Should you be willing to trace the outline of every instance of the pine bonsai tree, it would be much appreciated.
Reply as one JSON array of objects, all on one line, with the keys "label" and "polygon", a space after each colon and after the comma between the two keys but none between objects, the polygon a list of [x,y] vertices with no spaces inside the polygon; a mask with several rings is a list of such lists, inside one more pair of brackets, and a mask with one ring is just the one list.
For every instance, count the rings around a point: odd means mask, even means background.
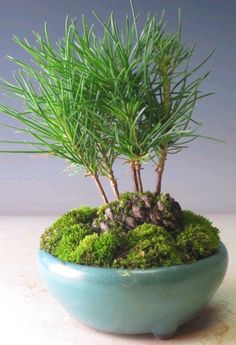
[{"label": "pine bonsai tree", "polygon": [[[190,60],[196,47],[188,48],[182,43],[181,32],[181,21],[177,33],[167,33],[163,17],[158,22],[156,18],[148,16],[140,33],[137,27],[137,17],[131,4],[133,18],[126,17],[126,26],[124,31],[120,30],[112,14],[106,24],[95,14],[103,29],[103,37],[97,38],[82,16],[83,34],[78,33],[75,20],[66,20],[65,37],[59,41],[56,47],[51,44],[46,24],[44,38],[35,32],[37,46],[31,46],[28,41],[14,37],[15,42],[31,55],[33,64],[28,64],[11,57],[8,57],[20,67],[14,75],[15,83],[3,80],[1,86],[5,92],[23,101],[24,110],[20,111],[6,105],[0,104],[0,110],[17,120],[22,126],[12,128],[27,135],[26,140],[9,142],[31,147],[26,150],[11,150],[5,152],[46,153],[64,158],[76,168],[83,168],[85,175],[93,178],[104,201],[109,202],[98,176],[106,176],[110,181],[115,197],[119,198],[118,186],[113,170],[114,161],[120,157],[124,157],[131,167],[134,191],[144,191],[141,176],[141,166],[151,160],[155,162],[157,175],[156,193],[160,194],[163,171],[167,155],[182,150],[188,142],[200,136],[195,132],[199,124],[191,118],[197,100],[208,95],[200,91],[200,85],[209,73],[200,76],[197,72],[208,59],[210,55],[196,67],[190,68]],[[29,135],[33,137],[34,141],[27,140]]]},{"label": "pine bonsai tree", "polygon": [[[161,195],[162,176],[168,154],[180,152],[191,141],[202,136],[196,132],[200,124],[193,119],[193,113],[197,101],[211,93],[201,92],[200,86],[209,73],[200,74],[199,71],[209,58],[211,54],[195,67],[191,67],[190,62],[196,46],[188,48],[182,41],[180,14],[178,32],[167,32],[163,15],[159,20],[154,16],[148,15],[142,29],[138,30],[138,19],[131,0],[132,19],[127,15],[125,28],[121,31],[112,13],[106,23],[94,13],[103,30],[101,37],[95,35],[93,26],[89,27],[82,16],[83,32],[78,31],[75,19],[66,21],[64,38],[58,41],[56,46],[51,43],[46,24],[43,37],[35,32],[36,46],[31,45],[26,39],[21,40],[14,35],[14,41],[30,55],[33,63],[29,63],[10,57],[8,58],[20,67],[14,75],[15,82],[1,81],[1,88],[9,95],[20,99],[23,104],[23,110],[16,109],[8,105],[0,104],[0,110],[18,122],[19,126],[4,125],[26,135],[25,140],[7,141],[2,142],[21,146],[18,150],[1,150],[8,153],[42,153],[63,158],[76,170],[82,169],[85,175],[93,178],[105,204],[109,202],[99,176],[105,176],[110,182],[116,201],[102,208],[94,218],[89,224],[95,232],[119,229],[128,230],[147,223],[156,225],[158,233],[163,233],[158,227],[163,227],[176,235],[181,230],[182,212],[178,203],[168,195]],[[114,162],[122,157],[129,164],[133,183],[133,193],[120,196],[118,184],[113,170]],[[141,173],[142,166],[149,161],[154,162],[156,174],[156,184],[154,193],[145,193]],[[98,235],[86,234],[92,237],[87,241],[93,249]],[[127,212],[122,212],[126,206]]]}]

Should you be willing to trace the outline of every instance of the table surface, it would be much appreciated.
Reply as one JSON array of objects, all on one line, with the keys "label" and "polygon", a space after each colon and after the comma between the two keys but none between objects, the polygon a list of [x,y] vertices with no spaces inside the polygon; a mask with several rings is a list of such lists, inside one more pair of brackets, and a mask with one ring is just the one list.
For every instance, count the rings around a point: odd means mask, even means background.
[{"label": "table surface", "polygon": [[226,215],[207,215],[221,231],[221,237],[229,252],[229,267],[223,283],[209,304],[194,320],[179,328],[174,338],[170,340],[160,340],[152,335],[126,336],[106,334],[87,327],[72,319],[49,293],[40,280],[36,265],[36,257],[38,248],[39,238],[44,229],[51,224],[55,217],[0,217],[0,343],[6,345],[20,344],[29,345],[112,345],[121,345],[178,344],[195,345],[199,344],[226,345],[236,345],[236,245],[235,241],[236,215],[230,214]]}]

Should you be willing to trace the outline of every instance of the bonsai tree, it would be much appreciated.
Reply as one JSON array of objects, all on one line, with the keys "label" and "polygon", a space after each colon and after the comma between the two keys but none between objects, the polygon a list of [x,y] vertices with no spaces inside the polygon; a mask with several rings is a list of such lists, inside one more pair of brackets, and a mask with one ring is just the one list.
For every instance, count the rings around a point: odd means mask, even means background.
[{"label": "bonsai tree", "polygon": [[[1,85],[5,92],[23,102],[23,110],[0,104],[0,111],[18,121],[19,126],[6,126],[26,135],[24,140],[4,141],[4,143],[21,145],[19,149],[0,151],[10,153],[41,153],[65,158],[75,171],[80,169],[94,180],[104,203],[100,209],[81,208],[70,212],[46,231],[42,238],[42,247],[52,253],[66,260],[95,265],[142,267],[157,265],[179,263],[185,260],[194,260],[211,254],[219,247],[219,239],[216,231],[208,221],[187,211],[182,211],[179,204],[167,194],[161,193],[162,178],[166,160],[169,154],[177,153],[187,146],[190,141],[202,136],[196,132],[200,124],[194,120],[192,116],[197,101],[210,94],[201,92],[200,86],[209,73],[199,74],[199,70],[209,58],[211,53],[196,67],[189,65],[196,46],[188,48],[182,41],[180,15],[177,33],[167,32],[163,16],[159,19],[148,15],[141,31],[137,29],[138,18],[131,3],[132,19],[127,15],[125,28],[121,31],[112,13],[106,23],[96,13],[93,13],[103,29],[103,34],[100,38],[95,35],[93,26],[89,27],[82,16],[83,32],[78,31],[75,20],[66,20],[64,38],[58,41],[57,46],[51,43],[46,24],[43,37],[35,32],[36,46],[31,45],[27,40],[14,37],[14,41],[30,54],[33,63],[28,63],[9,57],[20,68],[14,75],[15,82],[2,81]],[[116,159],[122,159],[129,164],[133,185],[133,193],[120,194],[113,167]],[[156,180],[154,192],[144,192],[144,188],[141,173],[144,164],[151,161],[155,164]],[[100,176],[106,177],[110,182],[116,201],[110,202],[101,181]],[[145,239],[150,239],[146,245]]]}]

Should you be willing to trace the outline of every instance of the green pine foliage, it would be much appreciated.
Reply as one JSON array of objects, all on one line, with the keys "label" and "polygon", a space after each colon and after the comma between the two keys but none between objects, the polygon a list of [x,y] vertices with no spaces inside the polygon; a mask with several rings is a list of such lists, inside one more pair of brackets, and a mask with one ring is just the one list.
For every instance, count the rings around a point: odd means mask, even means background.
[{"label": "green pine foliage", "polygon": [[[13,74],[14,82],[1,79],[0,85],[4,93],[20,100],[23,106],[21,110],[6,104],[0,104],[0,111],[14,120],[14,126],[7,123],[2,124],[22,135],[16,140],[2,141],[1,152],[14,153],[38,153],[61,157],[69,163],[75,173],[82,169],[87,177],[91,175],[105,203],[109,202],[99,176],[105,176],[110,181],[115,197],[119,199],[119,188],[113,169],[114,162],[121,157],[130,165],[133,181],[134,191],[143,192],[141,173],[141,166],[148,161],[153,161],[156,167],[157,177],[156,193],[160,193],[162,176],[166,158],[169,153],[177,153],[187,146],[190,141],[203,136],[196,132],[200,124],[193,119],[193,113],[197,101],[209,95],[200,89],[203,82],[209,73],[200,73],[201,67],[209,60],[210,54],[196,66],[191,66],[191,60],[196,46],[188,47],[182,40],[181,18],[176,32],[168,32],[163,14],[160,18],[148,16],[139,31],[138,17],[130,0],[132,16],[127,16],[124,27],[120,29],[112,13],[106,22],[94,13],[94,17],[101,29],[101,36],[96,36],[93,25],[89,26],[83,15],[81,21],[82,31],[78,29],[76,20],[66,19],[64,37],[56,43],[51,41],[46,24],[43,35],[34,32],[35,44],[30,44],[28,40],[14,36],[14,41],[30,56],[31,64],[13,57],[8,57],[19,69]],[[5,149],[5,145],[14,144],[14,149]]]}]

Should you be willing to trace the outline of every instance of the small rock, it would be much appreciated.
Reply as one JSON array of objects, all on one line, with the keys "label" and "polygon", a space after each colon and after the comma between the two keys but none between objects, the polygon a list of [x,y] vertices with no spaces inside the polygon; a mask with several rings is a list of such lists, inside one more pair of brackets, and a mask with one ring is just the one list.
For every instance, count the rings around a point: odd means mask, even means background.
[{"label": "small rock", "polygon": [[135,205],[132,207],[133,214],[134,216],[134,218],[138,218],[142,219],[144,217],[144,213],[141,208]]},{"label": "small rock", "polygon": [[[125,222],[126,222],[127,215],[125,214],[127,213],[123,213],[120,217],[120,221],[124,223]],[[116,219],[117,221],[117,218]]]},{"label": "small rock", "polygon": [[100,222],[99,226],[100,226],[101,231],[104,232],[108,230],[109,228],[108,224],[104,222]]},{"label": "small rock", "polygon": [[128,227],[132,228],[135,227],[135,222],[134,218],[130,217],[127,217],[126,219],[126,223]]},{"label": "small rock", "polygon": [[105,213],[106,218],[110,220],[113,220],[114,218],[113,213],[111,209],[112,208],[106,208]]},{"label": "small rock", "polygon": [[142,198],[141,198],[145,205],[145,207],[150,208],[151,207],[151,203],[147,195],[143,195]]},{"label": "small rock", "polygon": [[152,209],[150,213],[149,214],[150,220],[155,224],[159,224],[160,222],[159,215],[157,211],[158,210]]},{"label": "small rock", "polygon": [[164,211],[165,207],[161,201],[158,201],[157,204],[158,208],[161,212]]}]

